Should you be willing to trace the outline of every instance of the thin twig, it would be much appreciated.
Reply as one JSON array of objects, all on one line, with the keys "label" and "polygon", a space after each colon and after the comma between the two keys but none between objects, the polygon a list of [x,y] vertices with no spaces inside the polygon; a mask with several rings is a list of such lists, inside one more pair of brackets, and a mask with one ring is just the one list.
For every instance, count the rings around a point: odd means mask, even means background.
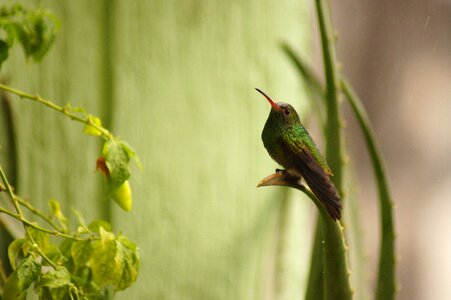
[{"label": "thin twig", "polygon": [[70,112],[70,107],[64,106],[60,106],[56,104],[49,100],[45,99],[38,95],[33,95],[19,90],[0,83],[0,89],[14,94],[18,96],[23,99],[27,99],[38,102],[46,106],[62,113],[71,119],[85,124],[93,127],[100,132],[104,138],[108,139],[112,139],[113,135],[105,128],[99,125],[94,123],[89,116],[85,118],[82,118]]},{"label": "thin twig", "polygon": [[24,228],[29,239],[32,241],[33,245],[36,249],[36,250],[42,258],[46,261],[55,269],[56,269],[56,264],[45,255],[34,240],[33,236],[32,235],[29,230],[29,228],[24,221],[25,220],[18,201],[13,191],[11,186],[8,181],[6,176],[1,167],[0,168],[0,176],[1,176],[7,191],[16,210],[19,218],[22,222],[24,226]]},{"label": "thin twig", "polygon": [[4,213],[18,220],[24,224],[24,228],[27,229],[27,226],[31,227],[42,232],[56,236],[78,241],[82,241],[99,239],[100,238],[94,235],[89,237],[85,238],[75,236],[67,234],[58,230],[53,230],[47,229],[36,224],[28,220],[24,217],[19,205],[17,198],[12,189],[3,170],[0,165],[0,175],[5,185],[6,190],[8,193],[16,209],[17,213],[15,213],[4,208],[0,206],[0,213]]},{"label": "thin twig", "polygon": [[65,231],[60,228],[49,218],[42,212],[33,206],[27,201],[24,199],[17,196],[16,197],[16,198],[20,204],[27,208],[28,209],[33,213],[38,216],[46,222],[57,231],[63,232]]}]

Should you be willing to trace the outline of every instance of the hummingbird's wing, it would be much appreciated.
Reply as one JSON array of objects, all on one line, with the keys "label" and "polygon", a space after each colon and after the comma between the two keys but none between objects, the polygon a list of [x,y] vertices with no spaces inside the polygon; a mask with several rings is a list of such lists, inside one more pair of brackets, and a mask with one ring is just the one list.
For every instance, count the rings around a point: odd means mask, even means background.
[{"label": "hummingbird's wing", "polygon": [[341,217],[341,209],[342,207],[339,195],[334,185],[329,177],[329,172],[323,168],[311,152],[300,139],[292,139],[288,140],[284,140],[283,145],[288,151],[284,153],[294,153],[294,163],[296,168],[301,174],[312,191],[325,208],[331,217],[335,220],[339,220]]}]

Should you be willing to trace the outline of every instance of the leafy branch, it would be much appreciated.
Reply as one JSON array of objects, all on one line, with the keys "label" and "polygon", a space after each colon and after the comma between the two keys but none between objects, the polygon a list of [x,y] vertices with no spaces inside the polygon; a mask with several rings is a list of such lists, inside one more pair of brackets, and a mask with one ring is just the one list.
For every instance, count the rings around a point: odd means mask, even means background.
[{"label": "leafy branch", "polygon": [[[96,239],[95,235],[87,238],[78,237],[74,235],[70,235],[65,232],[57,227],[51,219],[45,216],[45,214],[40,211],[24,200],[14,194],[12,187],[9,183],[7,178],[3,170],[0,165],[0,176],[5,185],[6,186],[0,185],[0,191],[6,191],[8,194],[15,208],[16,212],[11,211],[0,206],[0,212],[10,216],[18,220],[24,224],[25,230],[29,227],[33,228],[44,233],[50,234],[56,236],[79,241],[90,240]],[[25,218],[23,213],[20,207],[22,205],[26,207],[36,215],[54,227],[54,230],[45,228]],[[59,213],[61,218],[61,211],[60,213]]]},{"label": "leafy branch", "polygon": [[[24,238],[14,240],[8,247],[8,259],[13,272],[7,276],[0,261],[0,293],[3,299],[25,299],[27,291],[32,284],[40,299],[102,299],[111,288],[117,291],[126,289],[137,279],[139,268],[138,248],[122,234],[114,234],[110,224],[102,220],[96,220],[85,226],[81,216],[77,215],[79,224],[75,231],[69,231],[68,220],[62,212],[58,200],[49,200],[50,216],[43,212],[24,199],[15,194],[14,190],[1,166],[0,167],[0,193],[6,193],[15,210],[0,206],[0,213],[12,217],[22,224],[25,230]],[[30,100],[61,113],[70,119],[84,124],[84,134],[100,136],[104,142],[101,155],[97,158],[96,167],[107,178],[108,194],[123,210],[130,211],[132,207],[132,196],[129,182],[130,172],[129,161],[134,160],[140,166],[139,158],[128,144],[112,134],[109,130],[103,127],[100,119],[86,112],[83,108],[73,107],[68,104],[61,106],[38,95],[34,95],[0,83],[0,90],[16,95],[23,99]],[[0,67],[8,57],[10,48],[17,42],[21,45],[27,58],[40,61],[52,45],[59,27],[59,21],[50,13],[43,10],[29,10],[17,4],[10,7],[0,7],[0,14],[0,46]],[[30,221],[24,214],[23,208],[27,210],[41,222],[46,222],[46,226]]]},{"label": "leafy branch", "polygon": [[122,208],[127,211],[131,210],[132,205],[131,190],[127,179],[130,177],[129,162],[132,158],[140,168],[140,161],[132,147],[125,142],[114,136],[110,131],[103,127],[99,118],[86,112],[82,107],[73,107],[69,104],[62,106],[57,105],[57,104],[38,95],[33,95],[0,83],[0,89],[18,96],[22,99],[32,100],[61,113],[72,120],[85,124],[84,133],[89,135],[100,136],[105,140],[102,155],[97,161],[97,168],[107,177],[108,189],[108,195]]}]

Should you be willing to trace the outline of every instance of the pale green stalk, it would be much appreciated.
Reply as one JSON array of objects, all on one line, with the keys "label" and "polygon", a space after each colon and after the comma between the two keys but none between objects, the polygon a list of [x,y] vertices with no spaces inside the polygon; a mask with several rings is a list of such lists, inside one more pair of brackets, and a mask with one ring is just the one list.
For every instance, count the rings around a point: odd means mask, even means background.
[{"label": "pale green stalk", "polygon": [[3,84],[0,84],[0,89],[14,94],[24,99],[32,100],[40,103],[46,106],[62,113],[71,119],[91,126],[98,130],[104,138],[108,139],[112,139],[112,134],[108,130],[103,127],[99,125],[94,123],[89,117],[83,118],[79,116],[72,113],[68,107],[64,106],[60,106],[52,102],[37,95],[33,95],[13,88]]},{"label": "pale green stalk", "polygon": [[357,119],[364,136],[370,156],[377,185],[379,196],[379,200],[381,223],[381,238],[380,247],[378,276],[375,299],[380,300],[390,300],[395,299],[396,289],[396,277],[395,238],[393,214],[393,201],[389,191],[384,164],[377,146],[374,132],[373,132],[369,118],[357,95],[353,90],[350,84],[343,78],[341,82],[343,91],[350,104]]}]

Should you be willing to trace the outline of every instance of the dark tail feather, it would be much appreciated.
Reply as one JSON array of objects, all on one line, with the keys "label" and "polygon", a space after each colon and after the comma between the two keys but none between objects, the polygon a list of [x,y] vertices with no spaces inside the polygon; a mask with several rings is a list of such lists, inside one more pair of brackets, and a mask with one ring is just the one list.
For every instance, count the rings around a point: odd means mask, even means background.
[{"label": "dark tail feather", "polygon": [[330,215],[332,219],[337,220],[341,219],[341,212],[342,206],[340,198],[336,189],[334,185],[327,174],[323,173],[322,174],[306,172],[303,176],[308,185],[314,194],[318,199]]}]

